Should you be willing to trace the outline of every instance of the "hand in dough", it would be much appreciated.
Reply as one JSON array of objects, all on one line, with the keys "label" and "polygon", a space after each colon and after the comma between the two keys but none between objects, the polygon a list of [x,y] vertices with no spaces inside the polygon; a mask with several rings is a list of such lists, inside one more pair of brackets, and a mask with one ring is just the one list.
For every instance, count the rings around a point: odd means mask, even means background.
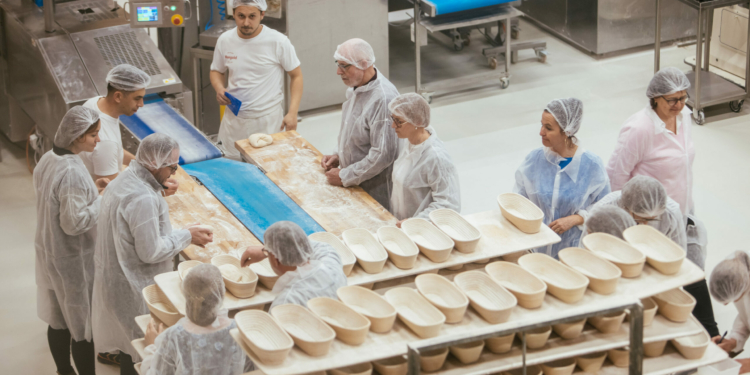
[{"label": "hand in dough", "polygon": [[273,143],[273,139],[270,135],[261,133],[257,133],[251,135],[248,139],[251,145],[256,148],[264,147],[269,145]]}]

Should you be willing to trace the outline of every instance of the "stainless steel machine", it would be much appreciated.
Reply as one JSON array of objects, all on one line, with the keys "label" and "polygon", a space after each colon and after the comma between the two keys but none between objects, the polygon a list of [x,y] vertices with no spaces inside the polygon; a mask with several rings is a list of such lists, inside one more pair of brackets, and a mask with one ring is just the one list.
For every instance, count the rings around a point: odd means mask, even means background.
[{"label": "stainless steel machine", "polygon": [[49,8],[54,7],[54,19],[35,5],[32,0],[0,0],[0,19],[2,23],[0,73],[4,95],[0,95],[0,121],[4,124],[0,129],[13,141],[25,140],[34,125],[44,151],[49,149],[60,121],[70,107],[81,104],[91,97],[106,95],[106,75],[112,67],[124,63],[134,65],[151,75],[152,83],[147,89],[147,94],[158,94],[191,122],[193,117],[192,94],[185,86],[144,29],[130,27],[127,15],[121,7],[111,8],[106,0],[83,0],[50,4]]}]

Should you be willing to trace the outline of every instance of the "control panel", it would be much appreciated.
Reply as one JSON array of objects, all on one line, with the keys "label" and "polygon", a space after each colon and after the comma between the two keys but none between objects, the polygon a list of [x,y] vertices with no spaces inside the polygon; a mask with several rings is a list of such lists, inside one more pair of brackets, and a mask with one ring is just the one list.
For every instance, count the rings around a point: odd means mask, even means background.
[{"label": "control panel", "polygon": [[165,27],[184,27],[184,22],[191,17],[185,14],[185,9],[190,9],[190,5],[189,1],[179,0],[156,0],[158,1],[140,2],[129,2],[130,12],[130,23],[132,28],[147,27],[154,27],[158,28]]}]

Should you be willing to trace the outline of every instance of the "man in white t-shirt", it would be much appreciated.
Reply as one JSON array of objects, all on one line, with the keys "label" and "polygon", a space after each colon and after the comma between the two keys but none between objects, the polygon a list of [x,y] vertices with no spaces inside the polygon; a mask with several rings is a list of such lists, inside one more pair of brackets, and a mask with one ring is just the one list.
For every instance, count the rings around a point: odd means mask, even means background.
[{"label": "man in white t-shirt", "polygon": [[[267,6],[265,0],[235,0],[233,14],[237,27],[223,33],[219,38],[216,45],[210,75],[211,83],[217,94],[217,100],[220,105],[229,105],[230,101],[224,93],[228,93],[243,103],[236,117],[229,108],[225,109],[218,136],[219,146],[227,157],[239,159],[241,154],[235,147],[235,142],[256,133],[265,133],[269,134],[285,131],[295,130],[297,126],[297,116],[303,88],[303,79],[299,62],[293,46],[286,36],[259,23],[264,17]],[[282,104],[285,72],[290,76],[291,95],[288,113],[284,116]],[[226,70],[229,70],[228,88],[224,86]]]},{"label": "man in white t-shirt", "polygon": [[97,145],[93,152],[81,152],[79,155],[94,180],[102,178],[114,179],[119,173],[123,165],[127,165],[135,158],[133,154],[123,148],[119,120],[120,115],[132,116],[143,104],[145,89],[151,82],[150,75],[131,65],[123,64],[115,67],[107,74],[107,97],[95,97],[86,101],[83,106],[97,111],[100,115],[101,127],[99,134],[101,141]]}]

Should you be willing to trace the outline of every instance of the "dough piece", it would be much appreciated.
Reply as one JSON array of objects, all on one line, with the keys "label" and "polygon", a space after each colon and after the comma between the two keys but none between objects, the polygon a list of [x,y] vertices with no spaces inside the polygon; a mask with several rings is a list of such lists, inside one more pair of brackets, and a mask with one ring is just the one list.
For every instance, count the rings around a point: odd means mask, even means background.
[{"label": "dough piece", "polygon": [[237,282],[241,282],[243,276],[239,269],[235,266],[231,264],[225,264],[218,267],[223,277],[230,281]]},{"label": "dough piece", "polygon": [[256,148],[259,148],[267,146],[273,143],[273,139],[271,135],[261,133],[257,133],[251,135],[248,139],[251,145]]}]

